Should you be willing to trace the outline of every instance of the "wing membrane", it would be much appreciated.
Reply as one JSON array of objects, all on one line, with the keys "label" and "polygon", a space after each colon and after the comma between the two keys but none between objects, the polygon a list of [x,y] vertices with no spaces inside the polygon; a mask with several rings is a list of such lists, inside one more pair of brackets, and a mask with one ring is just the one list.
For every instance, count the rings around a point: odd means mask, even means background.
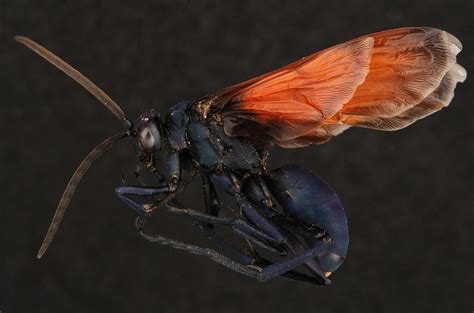
[{"label": "wing membrane", "polygon": [[264,138],[283,147],[296,147],[323,143],[352,126],[364,127],[381,130],[396,130],[407,126],[417,120],[435,112],[448,105],[452,98],[456,83],[464,81],[467,72],[456,62],[456,56],[462,49],[461,43],[449,33],[433,28],[411,27],[385,31],[361,37],[322,51],[275,71],[229,88],[211,99],[224,119],[226,130],[230,135]]}]

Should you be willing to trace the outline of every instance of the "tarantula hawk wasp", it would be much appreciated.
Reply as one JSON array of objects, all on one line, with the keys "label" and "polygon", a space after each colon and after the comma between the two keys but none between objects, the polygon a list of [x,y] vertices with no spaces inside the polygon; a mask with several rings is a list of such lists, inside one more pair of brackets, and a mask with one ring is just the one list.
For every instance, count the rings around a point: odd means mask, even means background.
[{"label": "tarantula hawk wasp", "polygon": [[[366,35],[316,53],[277,70],[225,89],[213,95],[194,101],[182,102],[172,107],[163,121],[154,109],[142,114],[134,124],[128,120],[119,105],[88,79],[54,54],[28,38],[18,36],[14,38],[44,58],[84,87],[124,123],[126,131],[108,138],[93,149],[82,162],[68,183],[38,254],[40,259],[53,239],[76,187],[92,162],[119,140],[128,137],[134,138],[139,157],[136,173],[147,171],[155,174],[163,182],[156,186],[122,186],[115,189],[118,198],[140,214],[135,223],[140,235],[150,241],[203,255],[239,273],[264,281],[280,276],[316,284],[329,284],[328,276],[342,264],[345,258],[349,239],[347,221],[341,202],[332,188],[320,178],[299,166],[290,165],[268,171],[265,165],[267,151],[273,145],[290,148],[324,143],[352,126],[391,131],[400,129],[447,106],[453,97],[456,84],[466,79],[466,71],[456,61],[456,56],[462,49],[461,43],[453,35],[438,29],[422,27],[407,27]],[[231,257],[207,248],[202,248],[144,232],[144,221],[163,205],[171,212],[190,217],[210,239],[214,239]],[[202,212],[185,208],[174,199],[184,187],[184,176],[190,179],[201,175],[204,190],[206,210]],[[266,260],[253,249],[243,251],[231,245],[214,231],[213,225],[228,227],[254,247],[285,257],[275,261]],[[229,218],[220,217],[216,187],[232,195],[240,210],[238,216]],[[157,162],[162,162],[164,170],[161,174],[156,167]],[[296,271],[303,264],[308,273]]]}]

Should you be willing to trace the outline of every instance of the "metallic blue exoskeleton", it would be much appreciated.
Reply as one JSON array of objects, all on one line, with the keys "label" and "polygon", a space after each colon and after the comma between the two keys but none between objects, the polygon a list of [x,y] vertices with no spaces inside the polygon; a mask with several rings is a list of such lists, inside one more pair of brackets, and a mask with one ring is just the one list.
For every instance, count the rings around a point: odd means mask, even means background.
[{"label": "metallic blue exoskeleton", "polygon": [[[124,123],[127,131],[110,137],[99,144],[84,158],[66,187],[47,234],[38,254],[39,258],[44,254],[58,229],[68,204],[79,182],[91,164],[117,141],[129,137],[134,138],[139,161],[135,173],[141,186],[126,185],[116,188],[116,193],[121,200],[140,214],[136,221],[136,226],[141,236],[147,240],[197,254],[204,255],[233,270],[261,281],[265,281],[278,276],[315,284],[329,284],[328,276],[342,264],[346,255],[348,244],[347,220],[341,202],[328,184],[310,172],[295,165],[290,165],[272,170],[266,168],[267,148],[273,143],[270,139],[285,133],[285,127],[290,125],[273,117],[265,123],[254,123],[258,117],[252,113],[239,111],[239,106],[233,106],[240,98],[234,94],[249,83],[239,84],[216,95],[203,98],[197,101],[177,103],[163,121],[154,109],[142,115],[133,126],[118,104],[87,78],[45,48],[28,38],[19,36],[14,38],[41,56],[75,80],[90,92]],[[145,233],[144,222],[159,208],[164,208],[173,213],[186,216],[194,221],[207,237],[215,241],[224,253]],[[175,198],[184,188],[188,182],[198,176],[202,179],[205,204],[205,212],[182,207]],[[216,187],[232,196],[238,208],[231,217],[222,217]],[[247,249],[240,249],[232,245],[215,231],[215,226],[227,227],[248,243]],[[141,174],[146,170],[156,181],[146,184],[143,180]],[[306,267],[306,273],[295,270],[301,266]],[[229,109],[221,110],[223,105],[227,105]]]},{"label": "metallic blue exoskeleton", "polygon": [[[115,189],[119,198],[139,213],[136,223],[139,234],[145,239],[195,254],[205,255],[230,269],[263,281],[279,276],[316,284],[329,284],[328,276],[343,263],[348,247],[347,220],[340,200],[328,184],[308,171],[292,164],[272,170],[266,168],[267,149],[274,143],[286,149],[324,143],[350,127],[362,127],[388,131],[400,129],[447,106],[452,98],[456,84],[465,80],[467,72],[455,60],[463,45],[454,36],[442,30],[424,27],[407,27],[366,35],[311,55],[277,70],[223,89],[212,95],[190,102],[182,102],[173,107],[164,120],[153,110],[142,115],[133,126],[120,106],[90,80],[50,51],[27,37],[15,36],[16,40],[42,57],[72,78],[98,99],[124,124],[126,131],[109,137],[98,145],[84,158],[66,187],[37,257],[42,257],[56,233],[76,187],[92,162],[119,140],[131,137],[135,139],[139,159],[136,174],[141,186],[122,186]],[[144,220],[162,207],[173,213],[190,217],[207,237],[214,240],[228,257],[214,250],[195,246],[144,232]],[[184,208],[175,198],[188,182],[198,176],[202,178],[205,204],[205,212]],[[216,187],[232,196],[238,208],[231,217],[222,217]],[[216,225],[229,228],[248,243],[248,249],[238,249],[214,231]],[[144,171],[151,173],[157,182],[145,184],[139,174]],[[306,274],[295,270],[301,266],[306,267]],[[405,55],[394,63],[394,56]]]},{"label": "metallic blue exoskeleton", "polygon": [[[144,234],[142,222],[137,224],[141,235],[149,240],[198,254],[205,254],[215,261],[241,273],[263,281],[279,276],[319,284],[329,284],[328,276],[340,266],[345,258],[348,245],[348,231],[346,217],[339,198],[328,184],[312,173],[298,166],[291,165],[272,170],[266,168],[266,152],[259,149],[246,139],[226,135],[220,115],[205,116],[189,102],[182,102],[173,107],[163,122],[157,112],[152,110],[142,115],[133,128],[140,162],[137,168],[137,176],[142,171],[150,171],[160,178],[160,186],[122,186],[115,189],[118,197],[144,217],[150,217],[156,208],[165,205],[171,212],[188,216],[195,220],[208,237],[214,239],[232,257],[227,257],[215,251],[186,244],[155,235]],[[187,183],[198,175],[202,177],[206,206],[206,213],[183,208],[174,199]],[[220,208],[216,187],[233,196],[239,208],[237,219],[219,217]],[[243,251],[232,246],[214,231],[214,225],[228,226],[238,235],[246,239],[252,249]],[[282,257],[277,260],[268,260],[259,255],[255,247]],[[309,275],[294,270],[301,265],[305,266]]]}]

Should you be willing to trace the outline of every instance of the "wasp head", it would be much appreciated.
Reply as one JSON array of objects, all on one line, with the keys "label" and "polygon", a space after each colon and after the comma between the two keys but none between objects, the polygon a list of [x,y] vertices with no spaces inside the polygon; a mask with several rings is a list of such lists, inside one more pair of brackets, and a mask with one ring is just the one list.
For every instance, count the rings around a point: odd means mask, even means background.
[{"label": "wasp head", "polygon": [[162,125],[159,113],[152,109],[145,113],[140,116],[134,128],[134,132],[136,135],[137,145],[139,152],[145,155],[149,155],[157,151],[161,150],[162,146]]}]

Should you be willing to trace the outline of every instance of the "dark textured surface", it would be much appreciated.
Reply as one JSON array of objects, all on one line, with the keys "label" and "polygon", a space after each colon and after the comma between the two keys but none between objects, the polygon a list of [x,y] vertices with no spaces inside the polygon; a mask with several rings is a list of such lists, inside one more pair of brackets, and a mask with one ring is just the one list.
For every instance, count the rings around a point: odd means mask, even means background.
[{"label": "dark textured surface", "polygon": [[[130,144],[123,143],[94,165],[78,189],[56,239],[44,259],[37,261],[35,256],[66,182],[84,155],[103,138],[122,130],[113,115],[67,77],[12,40],[14,33],[30,36],[68,60],[110,94],[132,118],[152,106],[162,111],[180,100],[195,98],[285,64],[320,49],[363,34],[399,26],[424,25],[445,29],[458,36],[465,46],[458,60],[471,74],[474,63],[474,42],[473,1],[406,1],[389,4],[385,1],[308,1],[304,2],[234,1],[129,1],[127,5],[117,1],[12,1],[0,0],[0,150],[1,212],[0,305],[1,313],[32,312],[457,312],[472,312],[474,308],[474,239],[473,178],[474,170],[473,119],[474,113],[472,76],[458,88],[451,107],[400,132],[386,133],[354,129],[325,145],[296,150],[272,151],[271,162],[276,166],[291,162],[307,167],[326,179],[337,191],[347,210],[351,237],[347,261],[335,275],[331,287],[320,288],[279,280],[261,284],[229,271],[203,258],[148,244],[137,237],[132,226],[134,214],[116,199],[112,189],[119,184],[121,172],[131,174],[135,155]],[[160,216],[159,228],[162,233],[200,243],[192,227],[185,222]],[[188,203],[201,203],[198,183],[183,196]]]}]

